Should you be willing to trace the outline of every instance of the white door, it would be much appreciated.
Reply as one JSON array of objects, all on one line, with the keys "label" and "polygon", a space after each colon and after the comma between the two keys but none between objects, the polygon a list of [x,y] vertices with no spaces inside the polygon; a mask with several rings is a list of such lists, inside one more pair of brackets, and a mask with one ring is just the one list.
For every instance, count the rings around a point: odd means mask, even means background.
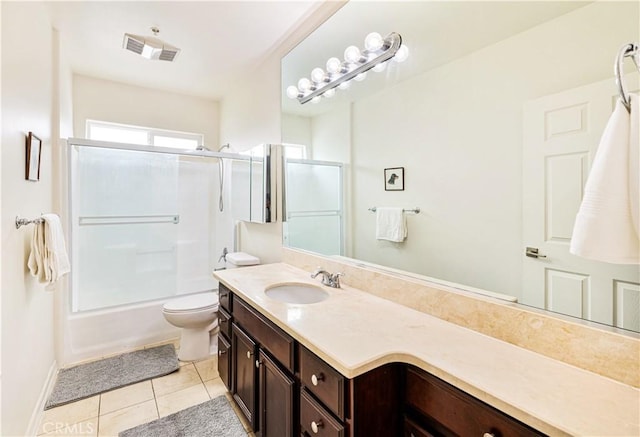
[{"label": "white door", "polygon": [[[640,331],[640,268],[636,265],[619,265],[587,260],[568,253],[574,222],[582,198],[584,185],[599,141],[617,99],[617,91],[613,78],[604,81],[558,93],[527,102],[524,107],[523,146],[523,239],[524,245],[538,250],[541,257],[527,257],[523,246],[523,290],[522,303],[631,330]],[[637,83],[637,75],[627,77],[625,84]]]}]

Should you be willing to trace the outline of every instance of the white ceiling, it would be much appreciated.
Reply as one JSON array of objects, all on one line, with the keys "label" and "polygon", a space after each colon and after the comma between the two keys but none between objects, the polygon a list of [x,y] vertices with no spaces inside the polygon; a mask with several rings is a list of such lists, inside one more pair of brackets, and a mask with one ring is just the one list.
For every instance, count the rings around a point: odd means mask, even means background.
[{"label": "white ceiling", "polygon": [[[49,4],[55,28],[59,30],[62,47],[67,54],[73,71],[80,74],[131,84],[217,99],[221,98],[234,80],[251,71],[318,7],[320,2],[316,0],[298,0],[294,1],[116,1],[81,1],[53,2]],[[122,48],[124,33],[152,36],[151,26],[157,26],[160,30],[159,38],[182,50],[174,62],[150,61]]]}]

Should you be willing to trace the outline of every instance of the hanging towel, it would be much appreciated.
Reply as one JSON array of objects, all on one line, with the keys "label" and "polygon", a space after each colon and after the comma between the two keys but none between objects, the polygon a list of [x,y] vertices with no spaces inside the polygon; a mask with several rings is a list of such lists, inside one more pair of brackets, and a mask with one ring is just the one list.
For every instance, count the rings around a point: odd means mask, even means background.
[{"label": "hanging towel", "polygon": [[65,274],[70,272],[70,265],[65,245],[61,223],[59,217],[55,214],[44,214],[42,217],[45,222],[35,225],[31,245],[31,252],[28,261],[28,266],[32,276],[36,277],[40,283],[47,284],[47,289],[52,289],[53,285]]},{"label": "hanging towel", "polygon": [[376,239],[381,240],[386,240],[396,242],[403,242],[407,236],[407,229],[405,216],[402,208],[384,207],[376,207]]},{"label": "hanging towel", "polygon": [[619,100],[601,138],[585,188],[583,199],[575,223],[570,248],[570,253],[589,259],[620,264],[640,264],[640,228],[638,207],[640,188],[639,170],[640,146],[638,134],[638,119],[640,115],[637,96],[631,95],[631,112],[630,114]]}]

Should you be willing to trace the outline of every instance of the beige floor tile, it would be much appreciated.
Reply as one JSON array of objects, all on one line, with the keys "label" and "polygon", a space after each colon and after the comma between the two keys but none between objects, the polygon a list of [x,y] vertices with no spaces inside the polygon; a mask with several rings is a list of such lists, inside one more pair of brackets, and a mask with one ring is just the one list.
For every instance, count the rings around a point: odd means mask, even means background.
[{"label": "beige floor tile", "polygon": [[144,346],[145,349],[147,349],[167,344],[173,344],[176,349],[176,351],[179,347],[180,340],[179,337],[150,344]]},{"label": "beige floor tile", "polygon": [[154,392],[156,397],[162,396],[201,383],[200,377],[192,363],[187,365],[182,366],[178,371],[163,377],[157,378],[152,380]]},{"label": "beige floor tile", "polygon": [[199,374],[203,381],[211,380],[219,377],[218,370],[218,363],[217,356],[213,356],[215,357],[206,360],[195,362],[194,364]]},{"label": "beige floor tile", "polygon": [[93,397],[82,400],[48,410],[45,411],[43,417],[39,431],[39,435],[56,430],[65,426],[81,422],[94,417],[98,417],[99,401],[99,396],[93,396]]},{"label": "beige floor tile", "polygon": [[213,399],[221,395],[224,395],[228,393],[227,388],[219,377],[214,379],[206,381],[204,384],[210,398]]},{"label": "beige floor tile", "polygon": [[252,432],[252,429],[250,424],[233,399],[231,395],[232,394],[227,394],[227,397],[234,411],[240,420],[246,432]]},{"label": "beige floor tile", "polygon": [[96,437],[98,430],[98,416],[88,420],[73,424],[67,424],[60,428],[52,432],[45,434],[41,434],[41,436],[48,436],[83,437]]},{"label": "beige floor tile", "polygon": [[102,394],[100,401],[100,410],[99,414],[102,415],[149,400],[154,400],[154,395],[150,379],[149,380],[108,392]]},{"label": "beige floor tile", "polygon": [[209,397],[207,391],[202,383],[162,396],[156,398],[160,418],[176,412],[201,403],[208,401]]},{"label": "beige floor tile", "polygon": [[151,400],[125,408],[103,415],[99,417],[99,423],[98,436],[117,436],[119,432],[141,424],[150,422],[158,418],[158,414],[155,401]]}]

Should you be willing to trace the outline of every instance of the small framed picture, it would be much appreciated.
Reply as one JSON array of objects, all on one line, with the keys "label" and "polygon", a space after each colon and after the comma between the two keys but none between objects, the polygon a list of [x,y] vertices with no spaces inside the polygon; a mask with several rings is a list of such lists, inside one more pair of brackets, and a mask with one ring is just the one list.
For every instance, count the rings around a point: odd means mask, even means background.
[{"label": "small framed picture", "polygon": [[29,132],[26,138],[26,166],[25,179],[31,181],[39,181],[40,177],[40,165],[42,142],[38,137],[31,132]]},{"label": "small framed picture", "polygon": [[385,187],[385,191],[404,191],[404,167],[397,167],[395,168],[385,168],[384,171]]}]

